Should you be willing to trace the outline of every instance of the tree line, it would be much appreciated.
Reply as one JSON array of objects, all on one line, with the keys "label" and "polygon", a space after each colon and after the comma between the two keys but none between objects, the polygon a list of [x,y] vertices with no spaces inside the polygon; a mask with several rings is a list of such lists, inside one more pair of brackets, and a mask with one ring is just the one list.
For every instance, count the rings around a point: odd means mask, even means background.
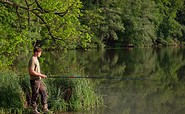
[{"label": "tree line", "polygon": [[[183,0],[133,0],[59,0],[9,0],[0,0],[0,44],[1,42],[0,48],[1,60],[6,61],[5,63],[11,64],[10,59],[6,60],[8,58],[14,58],[19,52],[32,49],[35,46],[41,46],[48,49],[61,49],[68,48],[72,49],[81,48],[89,48],[112,47],[156,46],[159,45],[184,45],[185,31],[185,1]],[[4,64],[1,61],[0,65]]]},{"label": "tree line", "polygon": [[184,14],[185,8],[185,0],[175,0],[177,1],[171,0],[133,0],[89,0],[91,1],[82,0],[84,5],[85,13],[84,17],[81,21],[90,27],[94,34],[93,40],[98,41],[110,47],[136,46],[145,46],[168,45],[182,45],[184,41],[185,35],[184,36],[185,30],[184,26],[185,22]]}]

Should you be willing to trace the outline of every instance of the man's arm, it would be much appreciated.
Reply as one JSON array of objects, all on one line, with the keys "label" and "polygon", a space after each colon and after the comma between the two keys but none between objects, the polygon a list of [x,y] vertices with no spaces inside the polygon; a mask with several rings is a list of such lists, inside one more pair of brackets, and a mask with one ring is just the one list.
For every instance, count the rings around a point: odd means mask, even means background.
[{"label": "man's arm", "polygon": [[30,75],[37,76],[42,78],[46,78],[48,77],[43,74],[39,73],[34,70],[36,66],[35,65],[35,59],[32,57],[29,62],[28,66],[28,70]]},{"label": "man's arm", "polygon": [[30,74],[36,76],[38,76],[42,78],[47,78],[47,76],[43,74],[39,73],[33,70],[35,69],[32,68],[30,68],[28,69]]}]

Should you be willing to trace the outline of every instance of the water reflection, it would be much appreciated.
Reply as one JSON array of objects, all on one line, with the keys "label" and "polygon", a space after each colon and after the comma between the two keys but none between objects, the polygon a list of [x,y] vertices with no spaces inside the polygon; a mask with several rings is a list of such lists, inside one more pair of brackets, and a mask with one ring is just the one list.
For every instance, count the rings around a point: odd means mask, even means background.
[{"label": "water reflection", "polygon": [[[184,48],[159,48],[155,49],[151,48],[135,48],[133,49],[119,49],[97,50],[84,51],[82,50],[72,50],[67,53],[55,52],[54,54],[53,52],[43,53],[44,57],[42,67],[44,73],[51,74],[56,74],[65,75],[66,73],[77,74],[77,75],[83,71],[84,75],[95,76],[104,76],[127,77],[131,77],[138,78],[143,77],[148,80],[93,80],[95,81],[99,81],[100,85],[97,87],[101,92],[104,96],[105,107],[88,112],[78,113],[68,113],[71,114],[135,114],[184,114],[185,110],[185,85],[184,81],[185,69],[185,63]],[[69,114],[67,113],[61,113],[64,114]],[[18,64],[16,68],[19,66]]]}]

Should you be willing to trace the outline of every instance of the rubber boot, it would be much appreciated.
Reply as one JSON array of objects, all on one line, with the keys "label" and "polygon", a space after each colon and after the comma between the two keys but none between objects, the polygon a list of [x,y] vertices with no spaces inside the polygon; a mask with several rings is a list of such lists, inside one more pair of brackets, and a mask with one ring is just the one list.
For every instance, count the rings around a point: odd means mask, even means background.
[{"label": "rubber boot", "polygon": [[49,105],[45,104],[44,103],[42,111],[47,114],[50,113],[49,108],[48,110],[48,106]]}]

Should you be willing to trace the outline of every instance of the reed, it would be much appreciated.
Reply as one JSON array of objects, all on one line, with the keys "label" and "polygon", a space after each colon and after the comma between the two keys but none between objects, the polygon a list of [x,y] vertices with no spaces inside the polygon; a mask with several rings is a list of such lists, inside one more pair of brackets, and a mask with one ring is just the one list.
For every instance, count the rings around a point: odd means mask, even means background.
[{"label": "reed", "polygon": [[49,102],[50,107],[52,110],[61,111],[78,111],[87,110],[93,108],[98,107],[102,105],[102,96],[95,92],[95,87],[89,79],[62,79],[60,78],[56,79],[57,78],[53,79],[47,80],[46,84],[47,84],[49,95],[50,93]]}]

